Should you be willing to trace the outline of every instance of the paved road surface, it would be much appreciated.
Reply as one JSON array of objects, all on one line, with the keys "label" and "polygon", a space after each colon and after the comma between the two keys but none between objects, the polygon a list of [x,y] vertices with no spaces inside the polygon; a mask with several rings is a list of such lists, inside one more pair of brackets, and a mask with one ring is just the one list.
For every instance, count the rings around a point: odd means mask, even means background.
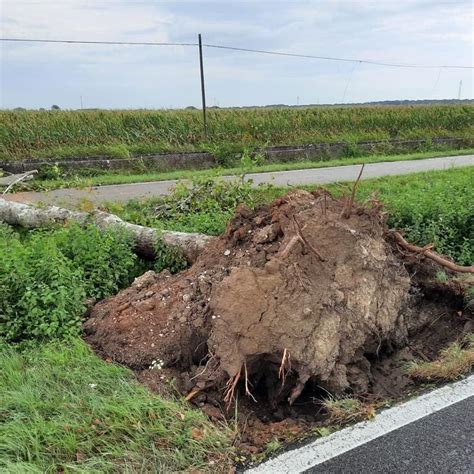
[{"label": "paved road surface", "polygon": [[382,473],[387,474],[410,473],[474,473],[474,396],[460,402],[404,427],[390,433],[353,450],[334,458],[306,471],[307,474],[350,473]]},{"label": "paved road surface", "polygon": [[359,423],[282,454],[246,471],[247,474],[352,473],[469,473],[474,473],[474,374],[466,379],[440,388],[403,403],[382,411],[372,420]]},{"label": "paved road surface", "polygon": [[[171,190],[177,181],[173,180],[166,181],[94,187],[90,190],[70,189],[62,189],[51,191],[47,193],[27,192],[9,195],[8,199],[24,202],[52,204],[60,205],[65,204],[74,204],[86,199],[96,204],[109,201],[118,202],[123,202],[133,199],[140,199],[169,194]],[[262,183],[272,183],[277,186],[323,184],[341,181],[352,181],[356,179],[360,171],[361,165],[345,166],[277,172],[247,174],[247,179],[252,179],[255,185]],[[389,162],[366,164],[362,179],[374,178],[391,175],[400,175],[433,170],[441,170],[453,167],[474,166],[474,155],[446,157],[419,160]],[[229,175],[226,179],[233,179]]]}]

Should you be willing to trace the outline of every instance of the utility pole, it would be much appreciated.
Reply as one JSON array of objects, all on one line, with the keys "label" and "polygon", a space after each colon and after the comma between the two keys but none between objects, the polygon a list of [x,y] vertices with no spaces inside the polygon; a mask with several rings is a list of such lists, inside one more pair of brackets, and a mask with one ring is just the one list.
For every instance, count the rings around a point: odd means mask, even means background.
[{"label": "utility pole", "polygon": [[461,98],[462,87],[462,83],[463,83],[461,79],[459,83],[458,96],[458,100],[462,99]]},{"label": "utility pole", "polygon": [[206,104],[204,74],[203,60],[202,45],[202,41],[201,34],[198,34],[199,53],[200,65],[201,90],[202,98],[202,106],[203,118],[204,134],[206,138],[208,131],[207,128]]},{"label": "utility pole", "polygon": [[82,95],[80,96],[81,110],[83,109],[83,102]]}]

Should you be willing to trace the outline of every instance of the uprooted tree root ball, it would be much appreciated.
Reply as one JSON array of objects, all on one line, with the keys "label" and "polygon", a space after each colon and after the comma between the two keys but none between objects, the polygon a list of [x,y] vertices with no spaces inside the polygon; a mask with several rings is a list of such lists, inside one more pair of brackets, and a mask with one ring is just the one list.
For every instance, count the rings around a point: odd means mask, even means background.
[{"label": "uprooted tree root ball", "polygon": [[408,336],[429,323],[439,311],[451,314],[461,308],[458,298],[439,298],[444,289],[423,288],[419,279],[429,266],[400,252],[400,241],[388,232],[379,205],[359,206],[347,199],[340,200],[323,191],[308,192],[296,190],[266,206],[253,211],[243,206],[239,207],[225,234],[205,249],[191,268],[177,275],[148,273],[139,278],[131,287],[95,306],[84,326],[87,340],[105,357],[147,373],[147,381],[153,386],[153,380],[172,376],[188,399],[211,391],[229,408],[238,393],[250,400],[267,401],[273,408],[280,403],[293,404],[308,386],[318,386],[336,395],[351,390],[357,393],[369,392],[376,385],[373,373],[384,369],[374,367],[373,362],[386,348],[406,346]]}]

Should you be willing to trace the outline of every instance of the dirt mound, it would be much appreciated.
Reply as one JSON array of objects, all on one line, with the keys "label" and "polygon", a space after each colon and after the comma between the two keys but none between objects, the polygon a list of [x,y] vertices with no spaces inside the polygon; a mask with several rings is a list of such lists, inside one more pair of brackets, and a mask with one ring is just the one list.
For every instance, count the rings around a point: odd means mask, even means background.
[{"label": "dirt mound", "polygon": [[341,217],[347,209],[347,201],[335,199],[325,192],[295,191],[254,212],[243,206],[239,207],[225,234],[204,251],[191,268],[177,275],[148,273],[137,279],[130,288],[94,307],[84,327],[87,340],[105,356],[136,369],[154,368],[158,378],[171,375],[177,379],[179,388],[191,398],[194,394],[213,387],[229,405],[238,389],[252,397],[256,390],[264,392],[273,405],[284,399],[293,404],[308,383],[315,384],[336,393],[349,389],[366,392],[371,381],[370,358],[384,347],[402,344],[410,331],[419,324],[425,324],[422,307],[413,303],[418,297],[413,291],[413,283],[398,253],[385,237],[385,227],[379,211],[355,207],[348,218]]}]

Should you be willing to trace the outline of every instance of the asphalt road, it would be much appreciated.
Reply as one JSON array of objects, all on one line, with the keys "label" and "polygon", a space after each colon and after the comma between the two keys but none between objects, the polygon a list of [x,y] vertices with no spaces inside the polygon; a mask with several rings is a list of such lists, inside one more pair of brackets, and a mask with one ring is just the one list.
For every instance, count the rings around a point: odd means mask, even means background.
[{"label": "asphalt road", "polygon": [[343,473],[385,473],[474,473],[474,397],[471,397],[385,435],[361,446],[329,460],[304,472],[314,474]]},{"label": "asphalt road", "polygon": [[[95,204],[106,202],[125,202],[132,199],[140,199],[169,194],[177,181],[173,180],[153,182],[100,186],[89,189],[60,189],[45,193],[35,192],[25,192],[8,195],[8,199],[21,202],[53,204],[57,205],[76,204],[85,199]],[[323,184],[344,181],[352,181],[356,179],[361,169],[361,165],[344,166],[288,171],[247,174],[247,179],[252,179],[255,186],[261,183],[271,183],[277,186]],[[374,163],[365,165],[362,179],[366,179],[394,175],[401,175],[425,171],[448,169],[452,167],[474,166],[474,155],[466,155],[418,160]],[[232,175],[225,179],[235,179]]]},{"label": "asphalt road", "polygon": [[470,473],[474,472],[474,374],[464,379],[444,386],[378,412],[374,418],[342,429],[327,436],[321,437],[281,454],[247,470],[245,474],[354,473]]}]

